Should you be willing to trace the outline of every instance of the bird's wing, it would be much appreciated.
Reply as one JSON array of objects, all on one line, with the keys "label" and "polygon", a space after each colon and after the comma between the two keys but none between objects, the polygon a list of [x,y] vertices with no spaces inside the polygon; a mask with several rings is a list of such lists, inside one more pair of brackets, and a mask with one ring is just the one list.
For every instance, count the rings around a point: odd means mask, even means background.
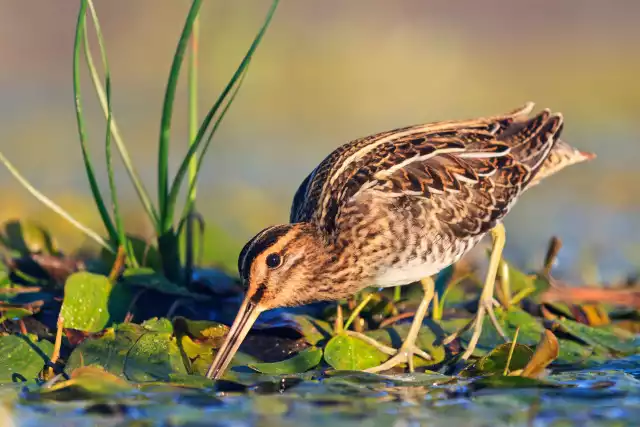
[{"label": "bird's wing", "polygon": [[[312,221],[328,233],[333,233],[340,224],[342,208],[350,203],[356,203],[361,196],[374,194],[379,198],[409,201],[414,197],[430,201],[438,212],[439,219],[464,233],[493,226],[507,211],[517,196],[539,170],[560,132],[563,118],[546,110],[530,119],[525,118],[533,106],[529,105],[501,116],[463,121],[442,122],[399,129],[356,140],[339,148],[331,154],[310,174],[297,192],[292,209],[292,221]],[[467,217],[481,217],[481,225],[469,223]]]}]

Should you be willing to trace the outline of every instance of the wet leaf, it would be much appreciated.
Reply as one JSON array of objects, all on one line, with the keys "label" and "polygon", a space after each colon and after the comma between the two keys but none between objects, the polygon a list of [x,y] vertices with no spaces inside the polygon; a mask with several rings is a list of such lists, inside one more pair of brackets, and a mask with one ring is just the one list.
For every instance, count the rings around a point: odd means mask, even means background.
[{"label": "wet leaf", "polygon": [[34,380],[49,359],[53,351],[53,345],[48,341],[34,342],[30,336],[16,335],[8,335],[4,336],[0,336],[0,383],[17,382]]},{"label": "wet leaf", "polygon": [[183,335],[187,335],[194,339],[209,341],[211,345],[215,348],[222,344],[223,340],[229,329],[229,327],[223,324],[217,322],[202,320],[191,320],[179,316],[173,319],[173,329],[177,337],[182,337]]},{"label": "wet leaf", "polygon": [[502,389],[506,388],[511,389],[538,388],[560,388],[565,387],[561,384],[549,381],[544,381],[532,378],[517,376],[510,376],[494,375],[492,376],[482,377],[472,382],[469,387],[474,390],[478,390],[487,388],[494,389]]},{"label": "wet leaf", "polygon": [[125,360],[124,371],[125,377],[131,381],[140,382],[159,380],[168,381],[171,373],[187,373],[178,347],[174,338],[172,338],[170,333],[162,332],[149,332],[143,334],[131,348]]},{"label": "wet leaf", "polygon": [[[500,345],[483,357],[464,371],[468,375],[472,376],[479,375],[492,375],[497,374],[502,375],[507,367],[507,363],[509,359],[509,354],[513,343],[505,343]],[[535,352],[529,347],[522,344],[516,344],[508,367],[509,371],[514,371],[523,369],[527,364]]]},{"label": "wet leaf", "polygon": [[563,320],[556,320],[556,323],[560,325],[563,330],[568,333],[585,342],[592,347],[603,347],[611,351],[622,354],[635,354],[638,350],[638,341],[633,334],[624,334],[624,330],[617,333],[612,332],[611,328],[605,327],[593,327],[574,321],[567,319]]},{"label": "wet leaf", "polygon": [[170,281],[163,275],[155,271],[151,268],[141,267],[143,268],[128,268],[123,273],[120,282],[126,285],[139,287],[149,289],[169,295],[174,295],[187,297],[197,299],[207,299],[209,298],[199,294],[193,293],[186,289]]},{"label": "wet leaf", "polygon": [[306,342],[312,345],[316,345],[323,340],[327,340],[333,336],[333,328],[328,322],[305,315],[293,315],[286,313],[282,315],[287,320],[292,321],[292,327],[304,337]]},{"label": "wet leaf", "polygon": [[133,390],[133,386],[123,379],[112,374],[99,367],[93,366],[89,366],[75,369],[69,380],[58,383],[48,389],[43,390],[44,393],[50,393],[70,387],[76,387],[82,389],[86,394],[102,396],[112,396],[115,394],[127,392]]},{"label": "wet leaf", "polygon": [[532,378],[536,378],[542,374],[547,366],[555,360],[559,355],[560,350],[558,341],[554,334],[550,330],[545,330],[543,335],[539,343],[536,348],[534,353],[522,372],[521,376]]},{"label": "wet leaf", "polygon": [[344,370],[362,370],[380,365],[389,357],[373,346],[355,337],[349,336],[344,334],[340,334],[333,337],[327,344],[325,348],[324,356],[327,363],[335,369]]},{"label": "wet leaf", "polygon": [[106,327],[110,320],[109,309],[109,297],[114,286],[107,277],[85,272],[81,272],[70,275],[65,284],[65,294],[60,314],[64,318],[64,327],[89,332],[96,332],[100,331]]},{"label": "wet leaf", "polygon": [[262,363],[250,364],[249,367],[261,373],[274,375],[302,373],[307,371],[317,366],[322,359],[323,351],[316,347],[310,347],[303,350],[291,358],[282,361],[271,363]]},{"label": "wet leaf", "polygon": [[187,372],[183,363],[180,351],[175,339],[170,332],[150,330],[140,325],[130,324],[121,324],[113,328],[108,328],[100,338],[88,338],[72,352],[66,367],[66,372],[72,374],[77,369],[84,366],[98,366],[115,375],[128,380],[139,382],[158,380],[169,380],[170,374]]},{"label": "wet leaf", "polygon": [[[24,308],[18,307],[12,307],[5,310],[0,311],[0,323],[1,323],[7,320],[16,320],[33,315],[32,311]],[[1,309],[5,307],[0,307]]]},{"label": "wet leaf", "polygon": [[[189,374],[205,375],[215,355],[218,341],[212,341],[217,343],[214,348],[211,341],[195,341],[188,335],[182,335],[177,338],[177,342],[185,366]],[[235,354],[229,367],[244,366],[251,364],[259,363],[260,361],[240,351]],[[224,378],[229,378],[234,377],[229,368]]]},{"label": "wet leaf", "polygon": [[153,318],[145,321],[140,325],[144,328],[149,331],[158,332],[162,332],[172,334],[174,332],[172,323],[169,319],[165,318]]}]

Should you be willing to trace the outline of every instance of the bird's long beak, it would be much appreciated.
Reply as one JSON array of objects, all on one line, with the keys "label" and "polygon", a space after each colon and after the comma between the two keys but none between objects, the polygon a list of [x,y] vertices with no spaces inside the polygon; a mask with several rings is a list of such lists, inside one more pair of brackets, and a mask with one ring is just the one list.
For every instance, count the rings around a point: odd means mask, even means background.
[{"label": "bird's long beak", "polygon": [[264,309],[257,304],[253,302],[247,297],[242,304],[238,313],[221,348],[219,349],[213,362],[209,368],[206,376],[210,379],[220,379],[246,336],[258,317]]}]

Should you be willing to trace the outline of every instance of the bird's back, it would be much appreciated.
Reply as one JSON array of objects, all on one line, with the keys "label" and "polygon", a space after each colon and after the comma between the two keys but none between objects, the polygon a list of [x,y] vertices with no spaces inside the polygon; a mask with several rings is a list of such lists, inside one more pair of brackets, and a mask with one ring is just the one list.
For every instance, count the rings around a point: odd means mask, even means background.
[{"label": "bird's back", "polygon": [[[476,232],[485,232],[504,216],[521,192],[538,182],[540,178],[552,174],[569,164],[586,159],[582,153],[558,139],[562,129],[562,116],[546,110],[529,119],[533,104],[528,104],[520,109],[498,116],[468,120],[440,122],[402,128],[358,139],[339,147],[322,161],[301,184],[294,198],[291,211],[291,222],[313,222],[329,234],[339,226],[345,206],[355,203],[362,194],[376,194],[379,198],[405,203],[427,203],[438,209],[443,222],[452,221],[452,227],[457,228],[471,217]],[[470,223],[457,233],[471,232]],[[478,228],[478,214],[482,219]]]}]

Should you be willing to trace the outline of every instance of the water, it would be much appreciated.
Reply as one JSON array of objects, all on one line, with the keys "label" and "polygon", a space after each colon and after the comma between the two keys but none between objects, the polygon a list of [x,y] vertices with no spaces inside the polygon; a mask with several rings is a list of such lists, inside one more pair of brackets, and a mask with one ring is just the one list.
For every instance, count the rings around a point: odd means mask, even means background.
[{"label": "water", "polygon": [[[594,369],[555,373],[546,378],[564,388],[524,389],[477,388],[470,379],[451,381],[448,377],[432,374],[397,375],[389,377],[347,372],[316,378],[307,373],[305,381],[294,377],[286,379],[253,375],[255,382],[244,392],[217,393],[211,390],[168,387],[164,385],[146,385],[139,391],[114,398],[58,402],[44,401],[23,391],[10,413],[15,427],[26,427],[43,425],[73,427],[96,426],[248,426],[252,425],[305,426],[349,425],[368,426],[394,426],[398,427],[427,425],[432,427],[477,426],[636,426],[640,417],[640,356],[608,362]],[[6,421],[2,426],[13,426]]]}]

